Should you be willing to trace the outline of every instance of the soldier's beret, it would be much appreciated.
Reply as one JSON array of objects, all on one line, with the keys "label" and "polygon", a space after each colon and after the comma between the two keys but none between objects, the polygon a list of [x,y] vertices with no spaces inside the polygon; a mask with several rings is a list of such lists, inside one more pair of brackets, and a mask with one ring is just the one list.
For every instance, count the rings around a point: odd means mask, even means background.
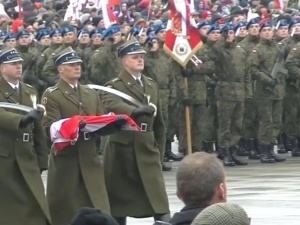
[{"label": "soldier's beret", "polygon": [[273,28],[273,23],[269,20],[267,20],[261,24],[260,27],[259,32],[261,32],[263,28],[268,28],[266,27],[271,28]]},{"label": "soldier's beret", "polygon": [[157,36],[156,36],[152,34],[153,35],[149,35],[146,40],[145,43],[146,44],[151,43],[155,40],[157,40]]},{"label": "soldier's beret", "polygon": [[156,26],[151,26],[147,29],[146,33],[148,37],[150,34],[155,32]]},{"label": "soldier's beret", "polygon": [[258,18],[254,18],[250,20],[249,20],[246,26],[246,29],[249,29],[250,26],[254,24],[259,24],[259,19]]},{"label": "soldier's beret", "polygon": [[69,48],[66,48],[57,54],[54,59],[55,63],[55,66],[63,65],[67,64],[78,63],[82,63],[82,61],[81,59],[71,47],[67,47]]},{"label": "soldier's beret", "polygon": [[103,31],[101,40],[104,40],[112,36],[112,35],[121,31],[121,29],[119,25],[114,25],[110,27]]},{"label": "soldier's beret", "polygon": [[292,19],[292,20],[289,25],[289,28],[293,27],[294,25],[300,23],[300,18],[299,17]]},{"label": "soldier's beret", "polygon": [[79,40],[80,38],[83,34],[89,34],[89,31],[86,29],[82,29],[78,32],[77,37]]},{"label": "soldier's beret", "polygon": [[238,22],[234,27],[234,31],[237,32],[238,29],[242,27],[246,27],[247,23],[248,22],[242,21]]},{"label": "soldier's beret", "polygon": [[167,27],[165,23],[163,23],[158,25],[157,25],[155,29],[155,34],[156,34],[162,30],[165,30]]},{"label": "soldier's beret", "polygon": [[135,36],[139,35],[142,29],[142,28],[135,26],[137,27],[132,27],[130,30],[130,34],[135,37]]},{"label": "soldier's beret", "polygon": [[74,27],[69,25],[70,26],[65,26],[67,27],[62,28],[62,34],[61,32],[62,36],[63,36],[68,33],[71,32],[75,32],[75,31]]},{"label": "soldier's beret", "polygon": [[85,207],[83,208],[81,208],[77,214],[73,219],[70,224],[71,225],[93,225],[97,224],[106,225],[118,225],[118,222],[112,217],[108,215],[103,213],[98,209],[97,209]]},{"label": "soldier's beret", "polygon": [[206,20],[204,20],[202,21],[197,24],[197,28],[198,30],[205,26],[209,26],[211,24],[210,21]]},{"label": "soldier's beret", "polygon": [[238,205],[233,203],[219,203],[210,206],[206,208],[199,214],[198,215],[193,222],[192,225],[204,225],[208,224],[213,225],[249,225],[250,223],[250,219],[244,209]]},{"label": "soldier's beret", "polygon": [[15,35],[11,33],[7,33],[3,40],[3,42],[5,42],[9,40],[10,39],[15,39]]},{"label": "soldier's beret", "polygon": [[221,32],[222,34],[228,32],[230,30],[234,31],[234,25],[230,23],[227,23],[222,27]]},{"label": "soldier's beret", "polygon": [[0,31],[0,38],[4,38],[8,33],[7,31]]},{"label": "soldier's beret", "polygon": [[132,39],[121,45],[118,49],[118,57],[122,58],[126,55],[143,54],[145,54],[146,53],[138,42],[134,39]]},{"label": "soldier's beret", "polygon": [[208,34],[213,31],[218,30],[219,30],[220,32],[221,28],[218,24],[214,24],[212,25],[211,25],[207,32],[207,34]]},{"label": "soldier's beret", "polygon": [[50,36],[51,39],[54,35],[59,34],[61,35],[62,33],[61,29],[54,29],[54,30],[50,32],[49,36]]},{"label": "soldier's beret", "polygon": [[27,30],[23,30],[19,32],[18,32],[16,36],[16,39],[17,41],[20,37],[25,36],[29,36],[29,32]]},{"label": "soldier's beret", "polygon": [[97,34],[98,35],[102,35],[102,30],[97,28],[96,29],[92,29],[94,30],[90,31],[89,35],[91,39],[93,35]]},{"label": "soldier's beret", "polygon": [[0,50],[0,64],[3,64],[17,62],[23,61],[23,60],[15,48],[7,47]]},{"label": "soldier's beret", "polygon": [[41,31],[40,29],[36,35],[35,39],[38,41],[40,41],[43,37],[48,36],[50,36],[50,31],[47,29],[41,29]]},{"label": "soldier's beret", "polygon": [[280,20],[279,20],[276,25],[275,29],[277,30],[281,27],[288,27],[289,25],[288,21],[284,19]]}]

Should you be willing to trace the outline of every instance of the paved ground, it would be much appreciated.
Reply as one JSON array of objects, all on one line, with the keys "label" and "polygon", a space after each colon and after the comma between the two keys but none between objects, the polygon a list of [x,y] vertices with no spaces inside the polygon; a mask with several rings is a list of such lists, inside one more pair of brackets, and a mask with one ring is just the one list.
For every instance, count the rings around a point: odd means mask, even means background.
[{"label": "paved ground", "polygon": [[[228,200],[241,205],[252,219],[252,224],[255,225],[288,225],[299,225],[300,211],[300,169],[299,171],[300,158],[291,158],[290,156],[286,155],[288,159],[286,162],[268,165],[262,164],[257,161],[250,161],[250,165],[242,167],[226,168],[228,192]],[[170,207],[172,214],[182,208],[182,203],[176,198],[175,175],[178,163],[172,163],[173,169],[171,172],[165,172],[164,175],[169,199]],[[153,221],[152,218],[146,219],[138,219],[129,218],[128,225],[152,225]],[[46,172],[43,175],[43,180],[46,181]]]}]

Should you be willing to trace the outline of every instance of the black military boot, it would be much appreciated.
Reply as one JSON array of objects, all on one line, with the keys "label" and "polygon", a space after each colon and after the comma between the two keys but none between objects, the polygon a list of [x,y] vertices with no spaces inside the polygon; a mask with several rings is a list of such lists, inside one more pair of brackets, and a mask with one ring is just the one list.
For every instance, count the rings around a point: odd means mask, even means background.
[{"label": "black military boot", "polygon": [[[173,153],[171,149],[171,143],[172,142],[168,141],[166,143],[165,153],[165,157],[163,157],[167,159],[167,161],[171,160],[176,161],[181,161],[183,158],[184,157],[183,154],[179,153],[181,154],[177,154],[179,155]],[[165,159],[164,160],[166,163]]]},{"label": "black military boot", "polygon": [[282,133],[280,133],[277,138],[277,144],[278,142],[277,146],[278,146],[277,152],[280,154],[282,154],[287,153],[287,152],[284,145],[284,134]]},{"label": "black military boot", "polygon": [[287,142],[289,142],[291,146],[290,148],[291,150],[291,155],[294,157],[300,157],[300,150],[298,145],[298,141],[297,137],[292,136],[288,135],[286,136],[287,138]]},{"label": "black military boot", "polygon": [[260,159],[260,154],[256,151],[254,139],[248,139],[250,140],[246,140],[245,143],[246,150],[249,152],[249,159]]},{"label": "black military boot", "polygon": [[261,163],[275,163],[275,159],[272,157],[271,156],[269,152],[268,146],[269,148],[269,146],[262,143],[259,144],[260,148],[261,155],[260,159]]},{"label": "black military boot", "polygon": [[[231,146],[229,149],[233,162],[237,165],[248,165],[248,161],[247,161],[243,159],[237,155],[237,152],[239,148],[239,146]],[[248,158],[246,157],[245,157],[243,158]]]},{"label": "black military boot", "polygon": [[232,158],[230,153],[229,148],[225,148],[219,147],[218,150],[218,158],[222,160],[225,167],[226,166],[235,166],[235,163]]},{"label": "black military boot", "polygon": [[276,162],[281,162],[286,161],[286,159],[282,157],[275,153],[274,148],[274,144],[271,143],[268,147],[268,150],[270,155],[275,161]]},{"label": "black military boot", "polygon": [[205,152],[210,153],[210,154],[214,152],[214,142],[204,142],[204,148]]},{"label": "black military boot", "polygon": [[240,139],[238,146],[237,153],[238,156],[249,156],[249,154],[245,147],[245,139],[241,138],[243,139]]}]

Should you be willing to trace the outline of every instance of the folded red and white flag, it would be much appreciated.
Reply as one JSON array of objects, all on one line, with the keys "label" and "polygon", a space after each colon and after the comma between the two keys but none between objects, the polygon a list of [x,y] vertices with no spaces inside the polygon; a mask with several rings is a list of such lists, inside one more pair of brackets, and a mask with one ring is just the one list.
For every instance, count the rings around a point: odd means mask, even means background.
[{"label": "folded red and white flag", "polygon": [[[96,116],[74,116],[70,118],[62,119],[58,121],[53,123],[50,128],[50,134],[52,143],[53,141],[53,146],[54,150],[60,150],[76,142],[79,136],[79,127],[80,121],[84,121],[87,125],[80,131],[87,132],[93,132],[98,130],[102,128],[115,121],[118,115],[112,114],[114,113],[110,113],[106,115]],[[127,122],[122,128],[122,130],[135,131],[140,131],[140,127],[127,115],[120,115],[124,116]]]}]

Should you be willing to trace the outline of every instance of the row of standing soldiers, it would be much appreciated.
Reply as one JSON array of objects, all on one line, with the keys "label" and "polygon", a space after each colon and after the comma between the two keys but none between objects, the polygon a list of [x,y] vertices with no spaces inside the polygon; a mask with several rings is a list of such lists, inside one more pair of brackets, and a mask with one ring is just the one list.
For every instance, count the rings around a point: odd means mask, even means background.
[{"label": "row of standing soldiers", "polygon": [[[300,19],[296,18],[289,22],[285,20],[278,21],[275,31],[273,24],[269,21],[261,21],[255,18],[247,22],[229,23],[222,26],[205,21],[199,23],[198,28],[203,44],[196,55],[202,62],[201,66],[190,63],[184,68],[174,61],[164,52],[163,45],[165,40],[166,24],[160,24],[146,29],[134,27],[128,32],[137,39],[147,52],[145,56],[145,67],[144,74],[155,80],[160,88],[160,94],[164,119],[168,129],[166,135],[166,160],[180,160],[182,156],[173,154],[171,150],[171,143],[176,133],[179,140],[179,152],[186,154],[186,137],[184,107],[189,105],[191,113],[191,128],[193,152],[204,150],[211,153],[216,150],[227,166],[247,164],[247,155],[251,159],[259,159],[264,163],[280,162],[286,160],[274,153],[274,145],[278,144],[279,150],[283,152],[290,150],[293,156],[300,156],[298,141],[299,132],[297,84],[299,61],[297,44],[300,39]],[[24,81],[35,86],[40,94],[48,87],[55,85],[58,79],[53,60],[56,54],[65,48],[71,46],[83,60],[81,83],[85,84],[90,83],[102,85],[118,75],[121,70],[121,65],[117,55],[117,49],[124,41],[119,25],[115,25],[103,31],[98,29],[90,31],[84,29],[77,31],[73,26],[67,26],[61,29],[40,32],[39,40],[48,35],[51,40],[51,46],[44,46],[38,41],[32,49],[30,41],[21,41],[30,34],[24,30],[17,35],[17,49],[25,61],[23,77]],[[188,91],[183,81],[184,76],[188,78]]]}]

